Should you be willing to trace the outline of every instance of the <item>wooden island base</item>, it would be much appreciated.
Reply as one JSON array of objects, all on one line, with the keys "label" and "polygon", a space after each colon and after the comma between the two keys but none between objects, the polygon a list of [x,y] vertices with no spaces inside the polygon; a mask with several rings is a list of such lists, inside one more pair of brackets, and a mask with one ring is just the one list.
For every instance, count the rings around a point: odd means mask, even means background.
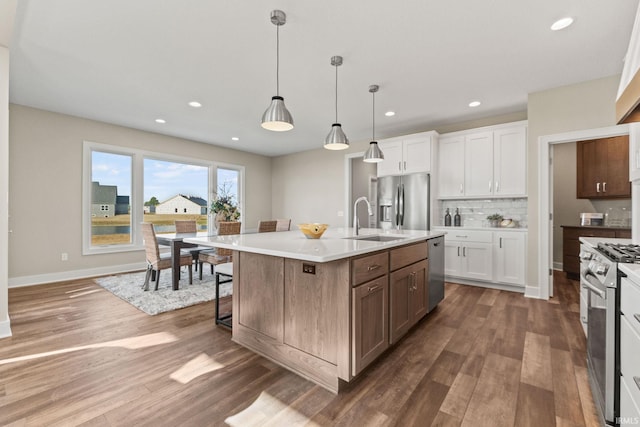
[{"label": "wooden island base", "polygon": [[428,242],[425,240],[362,255],[326,262],[314,262],[234,250],[233,311],[233,325],[232,340],[335,393],[339,392],[341,381],[349,382],[405,333],[426,314],[429,306],[428,277]]}]

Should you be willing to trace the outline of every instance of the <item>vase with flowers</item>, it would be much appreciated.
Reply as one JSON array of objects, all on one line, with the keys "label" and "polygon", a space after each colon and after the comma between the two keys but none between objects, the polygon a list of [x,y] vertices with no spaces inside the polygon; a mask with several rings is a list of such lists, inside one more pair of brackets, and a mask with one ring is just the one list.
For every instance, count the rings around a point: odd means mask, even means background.
[{"label": "vase with flowers", "polygon": [[228,221],[238,221],[241,215],[238,208],[238,204],[233,193],[231,193],[229,185],[224,184],[219,188],[217,193],[214,193],[214,197],[211,206],[211,212],[214,216],[214,224],[217,229],[219,222]]}]

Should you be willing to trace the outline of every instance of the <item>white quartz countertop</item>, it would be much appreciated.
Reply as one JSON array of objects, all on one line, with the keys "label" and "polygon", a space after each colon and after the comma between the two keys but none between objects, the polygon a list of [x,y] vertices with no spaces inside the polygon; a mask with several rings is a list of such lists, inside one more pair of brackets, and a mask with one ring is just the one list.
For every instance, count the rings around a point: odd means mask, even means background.
[{"label": "white quartz countertop", "polygon": [[385,230],[364,228],[360,230],[359,238],[375,235],[382,235],[388,237],[397,237],[397,239],[383,242],[362,240],[355,239],[354,228],[329,227],[320,239],[308,239],[298,230],[283,232],[255,233],[235,235],[186,238],[183,241],[203,246],[208,246],[294,259],[315,262],[327,262],[400,246],[445,235],[441,230],[428,231],[420,230]]},{"label": "white quartz countertop", "polygon": [[640,283],[640,264],[624,263],[618,263],[618,269],[628,275],[629,279],[637,283]]}]

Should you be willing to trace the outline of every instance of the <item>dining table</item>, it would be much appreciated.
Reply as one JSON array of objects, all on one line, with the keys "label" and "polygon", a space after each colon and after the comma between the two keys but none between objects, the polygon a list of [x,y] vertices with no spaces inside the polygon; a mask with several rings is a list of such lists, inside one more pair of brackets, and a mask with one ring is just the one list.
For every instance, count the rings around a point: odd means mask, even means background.
[{"label": "dining table", "polygon": [[201,232],[173,233],[167,233],[157,234],[156,237],[158,244],[164,246],[169,246],[171,251],[172,269],[172,290],[179,290],[180,268],[180,257],[181,249],[197,247],[198,245],[191,243],[184,242],[184,238],[205,237],[213,235],[206,231]]}]

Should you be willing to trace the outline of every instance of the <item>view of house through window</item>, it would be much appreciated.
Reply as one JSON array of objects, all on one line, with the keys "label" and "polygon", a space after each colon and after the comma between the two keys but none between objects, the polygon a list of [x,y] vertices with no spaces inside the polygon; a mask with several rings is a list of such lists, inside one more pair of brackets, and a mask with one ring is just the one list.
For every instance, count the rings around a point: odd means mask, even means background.
[{"label": "view of house through window", "polygon": [[99,246],[104,245],[131,244],[130,198],[132,193],[132,157],[128,155],[116,154],[97,151],[92,151],[92,160],[91,214],[91,244]]},{"label": "view of house through window", "polygon": [[175,220],[195,220],[199,230],[207,230],[209,167],[203,166],[155,159],[144,158],[144,221],[154,223],[156,233],[175,233]]},{"label": "view of house through window", "polygon": [[136,250],[142,247],[141,233],[138,225],[143,222],[153,223],[156,233],[174,233],[176,220],[195,220],[199,231],[215,231],[215,224],[221,220],[240,220],[242,201],[242,183],[243,168],[230,165],[221,166],[211,161],[200,161],[196,159],[174,158],[160,154],[89,142],[85,142],[83,197],[85,201],[83,225],[83,251],[88,254]]}]

